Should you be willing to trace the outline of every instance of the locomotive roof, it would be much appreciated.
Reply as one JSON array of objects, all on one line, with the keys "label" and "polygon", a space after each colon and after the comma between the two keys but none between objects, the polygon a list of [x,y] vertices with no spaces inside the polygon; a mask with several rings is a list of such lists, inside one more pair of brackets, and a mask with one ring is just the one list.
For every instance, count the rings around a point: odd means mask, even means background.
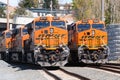
[{"label": "locomotive roof", "polygon": [[84,20],[80,20],[75,23],[78,24],[101,24],[99,23],[104,24],[105,24],[104,21],[102,21],[98,19],[82,19]]},{"label": "locomotive roof", "polygon": [[47,21],[45,20],[50,21],[56,20],[57,22],[57,20],[60,21],[58,20],[67,21],[61,17],[49,15],[41,17],[39,17],[36,18],[32,21],[41,21],[39,20],[43,21]]}]

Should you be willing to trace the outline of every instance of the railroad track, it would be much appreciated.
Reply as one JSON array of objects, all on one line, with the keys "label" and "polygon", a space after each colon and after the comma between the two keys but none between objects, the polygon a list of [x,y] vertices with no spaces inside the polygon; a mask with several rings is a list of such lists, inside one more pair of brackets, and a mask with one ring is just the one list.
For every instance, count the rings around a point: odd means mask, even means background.
[{"label": "railroad track", "polygon": [[120,74],[120,65],[118,64],[104,64],[106,65],[98,66],[87,66],[93,68],[100,69],[111,72],[115,73]]},{"label": "railroad track", "polygon": [[109,65],[120,66],[120,64],[118,63],[106,63],[106,65]]},{"label": "railroad track", "polygon": [[61,68],[60,68],[57,70],[48,70],[45,68],[43,68],[43,72],[44,70],[47,74],[53,78],[55,79],[53,80],[90,80],[90,79],[79,75],[74,73],[69,72]]},{"label": "railroad track", "polygon": [[[17,66],[22,68],[23,67],[19,65],[25,65],[27,70],[27,67],[29,69],[33,69],[38,71],[42,73],[45,78],[49,80],[92,80],[90,79],[85,77],[71,72],[66,71],[66,70],[59,67],[40,67],[40,65],[36,65],[23,63],[13,63],[13,66]],[[43,70],[43,72],[40,71]],[[47,72],[47,77],[46,75]]]}]

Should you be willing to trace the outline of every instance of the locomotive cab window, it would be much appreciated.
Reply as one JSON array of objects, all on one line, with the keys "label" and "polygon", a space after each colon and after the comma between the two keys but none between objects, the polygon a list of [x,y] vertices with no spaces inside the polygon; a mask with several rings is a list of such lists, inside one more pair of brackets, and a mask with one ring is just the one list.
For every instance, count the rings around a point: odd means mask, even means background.
[{"label": "locomotive cab window", "polygon": [[48,21],[38,21],[40,22],[35,22],[35,29],[38,30],[38,29],[50,26],[50,22]]},{"label": "locomotive cab window", "polygon": [[28,33],[27,29],[23,29],[22,32],[23,30],[23,35],[29,34]]},{"label": "locomotive cab window", "polygon": [[51,25],[54,26],[65,29],[67,28],[64,26],[66,26],[64,21],[52,21]]},{"label": "locomotive cab window", "polygon": [[10,38],[11,37],[11,33],[9,32],[6,33],[6,38]]},{"label": "locomotive cab window", "polygon": [[99,29],[104,29],[104,24],[92,24],[92,28]]},{"label": "locomotive cab window", "polygon": [[12,35],[14,35],[14,36],[18,34],[19,33],[19,29],[16,29],[12,30]]},{"label": "locomotive cab window", "polygon": [[78,24],[78,31],[82,31],[90,29],[90,24]]}]

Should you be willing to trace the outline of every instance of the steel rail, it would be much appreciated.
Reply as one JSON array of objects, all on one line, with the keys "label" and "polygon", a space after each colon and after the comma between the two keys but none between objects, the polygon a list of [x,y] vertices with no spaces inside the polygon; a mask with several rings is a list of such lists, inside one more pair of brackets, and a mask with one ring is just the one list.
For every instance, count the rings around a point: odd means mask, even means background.
[{"label": "steel rail", "polygon": [[89,66],[87,67],[99,69],[111,72],[115,73],[120,74],[120,67],[113,65],[105,65],[101,66]]},{"label": "steel rail", "polygon": [[67,71],[64,69],[60,68],[59,70],[60,70],[65,73],[77,78],[81,80],[92,80],[90,79],[77,74]]},{"label": "steel rail", "polygon": [[48,71],[47,69],[43,68],[43,72],[44,70],[48,75],[52,77],[56,80],[63,80],[54,74]]},{"label": "steel rail", "polygon": [[115,69],[120,69],[120,66],[110,65],[103,65],[102,67],[114,68]]},{"label": "steel rail", "polygon": [[109,69],[106,67],[107,68],[103,67],[101,67],[97,69],[100,69],[111,72],[120,74],[120,71],[114,70],[112,70],[116,68],[110,69]]}]

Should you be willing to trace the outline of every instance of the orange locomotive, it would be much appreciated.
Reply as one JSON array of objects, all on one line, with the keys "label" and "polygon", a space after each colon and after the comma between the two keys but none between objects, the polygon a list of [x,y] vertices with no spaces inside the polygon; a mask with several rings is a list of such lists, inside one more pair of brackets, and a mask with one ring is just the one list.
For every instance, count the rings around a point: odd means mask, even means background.
[{"label": "orange locomotive", "polygon": [[[104,61],[106,60],[109,53],[109,49],[107,45],[108,43],[107,33],[105,28],[105,24],[104,22],[97,19],[92,19],[94,20],[83,20],[77,21],[74,25],[73,23],[69,29],[69,47],[71,50],[71,57],[72,55],[71,61],[77,61],[82,62],[80,61],[87,62],[99,62]],[[74,53],[76,52],[77,54]]]},{"label": "orange locomotive", "polygon": [[[30,50],[28,50],[32,52],[26,52],[30,55],[34,54],[35,62],[41,64],[41,66],[63,66],[67,63],[69,54],[69,49],[67,45],[68,45],[68,34],[66,22],[65,20],[59,17],[51,16],[47,16],[43,17],[40,17],[36,18],[30,23],[25,26],[28,28],[28,32],[30,36],[31,42],[30,46]],[[32,58],[31,56],[31,60],[32,62]]]},{"label": "orange locomotive", "polygon": [[26,27],[23,25],[24,26],[20,26],[20,27],[13,30],[13,35],[12,33],[13,38],[12,36],[13,39],[11,44],[12,46],[10,50],[9,51],[10,61],[24,62],[26,62],[25,58],[26,59],[27,58],[25,52],[26,49],[30,47],[28,46],[27,46],[26,42],[28,42],[29,38],[30,38]]},{"label": "orange locomotive", "polygon": [[0,54],[2,55],[1,58],[7,61],[17,61],[18,62],[25,61],[25,57],[22,56],[25,56],[24,52],[26,44],[24,43],[29,39],[29,35],[25,26],[22,26],[13,30],[8,30],[4,31],[2,37],[3,37],[1,43]]},{"label": "orange locomotive", "polygon": [[0,37],[0,42],[1,40],[0,45],[0,59],[7,59],[8,56],[4,57],[6,56],[3,56],[8,54],[8,51],[11,47],[10,42],[11,44],[12,36],[11,37],[12,33],[11,30],[6,30],[4,31],[3,31]]}]

